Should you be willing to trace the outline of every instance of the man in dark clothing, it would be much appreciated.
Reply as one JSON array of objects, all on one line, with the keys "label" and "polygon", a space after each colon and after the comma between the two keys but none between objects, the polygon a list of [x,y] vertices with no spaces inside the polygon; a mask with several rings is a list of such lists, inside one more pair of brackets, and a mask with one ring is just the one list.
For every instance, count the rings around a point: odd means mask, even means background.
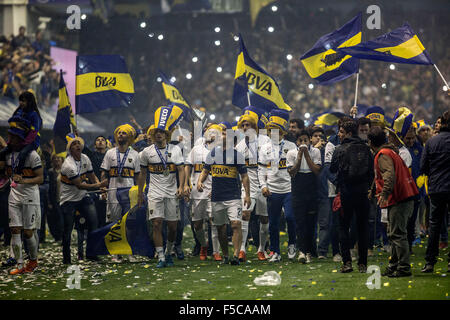
[{"label": "man in dark clothing", "polygon": [[[428,244],[425,258],[426,264],[422,270],[425,273],[432,273],[439,253],[439,237],[442,224],[444,220],[444,216],[450,208],[450,111],[444,113],[441,119],[441,125],[439,134],[428,140],[423,151],[421,161],[420,172],[428,176],[428,193],[430,197],[431,203],[429,234]],[[449,263],[448,268],[450,268],[450,253],[449,251],[448,261]]]},{"label": "man in dark clothing", "polygon": [[337,173],[337,186],[340,193],[342,208],[342,213],[339,218],[339,235],[343,265],[340,272],[345,273],[353,271],[350,251],[351,243],[349,231],[353,216],[356,215],[356,223],[358,238],[358,265],[360,273],[365,273],[367,269],[368,239],[368,220],[369,208],[368,191],[373,180],[373,158],[370,149],[364,141],[357,136],[358,126],[354,120],[350,119],[340,123],[339,131],[338,133],[341,143],[336,149],[331,160],[330,173]]},{"label": "man in dark clothing", "polygon": [[[106,137],[99,135],[95,140],[95,151],[90,150],[86,146],[83,150],[83,154],[84,153],[88,156],[92,163],[93,170],[95,175],[99,178],[101,177],[101,172],[100,168],[107,150],[107,146]],[[93,198],[94,200],[98,218],[98,226],[101,227],[106,225],[106,194],[99,194],[95,193]]]}]

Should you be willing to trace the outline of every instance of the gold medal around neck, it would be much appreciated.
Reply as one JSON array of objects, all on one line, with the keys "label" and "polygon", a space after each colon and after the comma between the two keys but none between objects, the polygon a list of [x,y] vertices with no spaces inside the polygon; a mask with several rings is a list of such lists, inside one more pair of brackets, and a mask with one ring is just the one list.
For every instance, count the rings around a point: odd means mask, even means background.
[{"label": "gold medal around neck", "polygon": [[163,174],[165,177],[169,176],[170,173],[169,168],[165,168],[167,169],[164,169]]}]

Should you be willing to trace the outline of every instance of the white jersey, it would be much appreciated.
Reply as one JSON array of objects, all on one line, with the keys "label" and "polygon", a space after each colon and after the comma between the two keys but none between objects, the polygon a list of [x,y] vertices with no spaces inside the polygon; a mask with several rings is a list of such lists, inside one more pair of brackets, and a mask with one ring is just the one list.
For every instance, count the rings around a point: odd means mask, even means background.
[{"label": "white jersey", "polygon": [[[22,204],[30,204],[39,205],[40,203],[39,189],[38,184],[25,184],[17,183],[16,188],[10,188],[9,198],[8,199],[9,203]],[[23,169],[21,173],[24,179],[36,177],[33,171],[38,169],[42,167],[41,160],[37,152],[34,150],[28,154],[25,161]],[[18,161],[19,152],[13,152],[6,155],[6,168],[8,175],[12,177],[12,169],[13,167],[12,162],[14,162],[14,167],[18,164],[19,160]]]},{"label": "white jersey", "polygon": [[[243,139],[236,145],[235,149],[239,152],[245,156],[245,162],[250,183],[250,197],[255,199],[260,191],[261,191],[260,184],[258,177],[258,153],[262,146],[270,142],[270,140],[267,136],[259,135],[258,139],[254,139],[246,143],[245,139]],[[242,185],[242,192],[245,192],[244,188]]]},{"label": "white jersey", "polygon": [[292,142],[283,139],[277,144],[275,144],[271,141],[261,147],[259,154],[258,176],[261,189],[267,187],[270,192],[283,194],[291,192],[291,178],[287,170],[286,157],[288,152],[293,149],[296,149],[296,145]]},{"label": "white jersey", "polygon": [[405,164],[407,168],[410,168],[412,164],[412,157],[409,151],[405,146],[401,146],[399,149],[399,156],[401,157]]},{"label": "white jersey", "polygon": [[212,181],[211,175],[210,173],[202,185],[204,185],[203,192],[198,192],[197,187],[197,182],[203,169],[203,166],[210,151],[204,144],[200,144],[195,146],[188,155],[186,161],[186,165],[192,165],[191,178],[191,182],[192,188],[191,195],[191,199],[197,199],[195,200],[205,199],[209,199],[209,194],[210,196],[212,185],[211,187]]},{"label": "white jersey", "polygon": [[93,173],[93,169],[92,164],[90,160],[87,155],[81,153],[81,160],[77,161],[70,155],[67,156],[62,165],[61,170],[61,182],[60,201],[60,205],[68,201],[78,201],[82,200],[87,193],[87,190],[80,189],[71,182],[78,177],[83,181],[87,180],[87,173]]},{"label": "white jersey", "polygon": [[183,165],[183,159],[181,150],[178,146],[170,144],[163,149],[159,149],[162,156],[166,162],[166,167],[169,172],[168,175],[165,175],[165,169],[162,161],[156,150],[155,144],[145,148],[140,154],[140,165],[144,171],[144,167],[149,171],[150,177],[148,192],[148,198],[176,198],[177,185],[176,174],[177,170],[176,166]]},{"label": "white jersey", "polygon": [[[128,149],[128,154],[124,153],[120,153],[120,163],[119,163],[117,155],[117,147],[107,150],[102,163],[100,169],[107,172],[109,176],[109,184],[108,189],[114,189],[108,192],[107,203],[119,203],[116,196],[117,192],[116,188],[124,188],[131,187],[135,185],[134,177],[140,173],[140,164],[139,153],[135,150],[131,148]],[[119,173],[119,164],[123,162],[124,161],[120,176]]]},{"label": "white jersey", "polygon": [[[308,147],[308,152],[311,159],[314,164],[322,166],[321,158],[321,154],[319,149],[311,146]],[[298,148],[290,150],[287,154],[287,168],[292,167],[296,164],[297,160],[298,152]],[[309,168],[309,167],[304,156],[303,155],[301,162],[299,170],[299,173],[309,173],[313,171]]]}]

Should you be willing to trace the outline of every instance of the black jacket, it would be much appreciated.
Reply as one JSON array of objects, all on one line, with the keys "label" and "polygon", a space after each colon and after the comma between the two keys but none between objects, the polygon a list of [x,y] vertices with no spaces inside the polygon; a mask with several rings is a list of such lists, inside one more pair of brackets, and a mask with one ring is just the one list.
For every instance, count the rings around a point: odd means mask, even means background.
[{"label": "black jacket", "polygon": [[428,194],[441,193],[446,193],[450,192],[450,129],[445,128],[441,128],[441,132],[437,135],[428,140],[423,151],[420,166],[420,172],[428,176]]},{"label": "black jacket", "polygon": [[[357,194],[367,193],[372,183],[374,177],[373,160],[373,156],[368,145],[361,139],[357,136],[344,139],[341,144],[342,145],[337,146],[332,158],[329,170],[332,173],[337,173],[337,187],[339,192],[346,194],[350,194],[359,193]],[[343,171],[343,167],[348,163],[348,157],[357,158],[357,155],[353,153],[355,149],[363,150],[363,155],[364,161],[359,162],[357,166],[364,168],[363,172],[366,172],[363,179],[356,182],[348,180]],[[357,148],[352,148],[353,145]]]}]

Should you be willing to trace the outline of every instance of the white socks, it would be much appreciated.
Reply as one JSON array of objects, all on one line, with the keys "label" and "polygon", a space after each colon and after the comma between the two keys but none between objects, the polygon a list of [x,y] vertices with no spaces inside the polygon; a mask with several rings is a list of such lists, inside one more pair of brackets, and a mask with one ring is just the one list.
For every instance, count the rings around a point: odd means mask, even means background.
[{"label": "white socks", "polygon": [[18,268],[21,268],[23,265],[22,245],[21,235],[19,234],[12,234],[11,243],[11,247],[14,254],[14,258],[15,258],[18,264]]},{"label": "white socks", "polygon": [[246,245],[248,234],[249,225],[249,221],[244,221],[243,219],[241,223],[242,229],[242,238],[241,251],[247,252],[246,251]]},{"label": "white socks", "polygon": [[218,234],[217,228],[215,225],[211,224],[211,235],[212,239],[213,251],[215,253],[219,253],[220,247],[219,239]]},{"label": "white socks", "polygon": [[29,251],[30,260],[37,260],[38,243],[36,239],[36,237],[33,233],[33,236],[30,238],[29,239],[25,238],[25,240],[27,243],[27,244]]},{"label": "white socks", "polygon": [[158,255],[159,260],[165,261],[165,257],[163,247],[157,247],[155,248]]},{"label": "white socks", "polygon": [[267,241],[269,231],[269,226],[268,222],[267,224],[260,223],[259,238],[260,242],[258,251],[260,252],[264,252],[266,243]]}]

